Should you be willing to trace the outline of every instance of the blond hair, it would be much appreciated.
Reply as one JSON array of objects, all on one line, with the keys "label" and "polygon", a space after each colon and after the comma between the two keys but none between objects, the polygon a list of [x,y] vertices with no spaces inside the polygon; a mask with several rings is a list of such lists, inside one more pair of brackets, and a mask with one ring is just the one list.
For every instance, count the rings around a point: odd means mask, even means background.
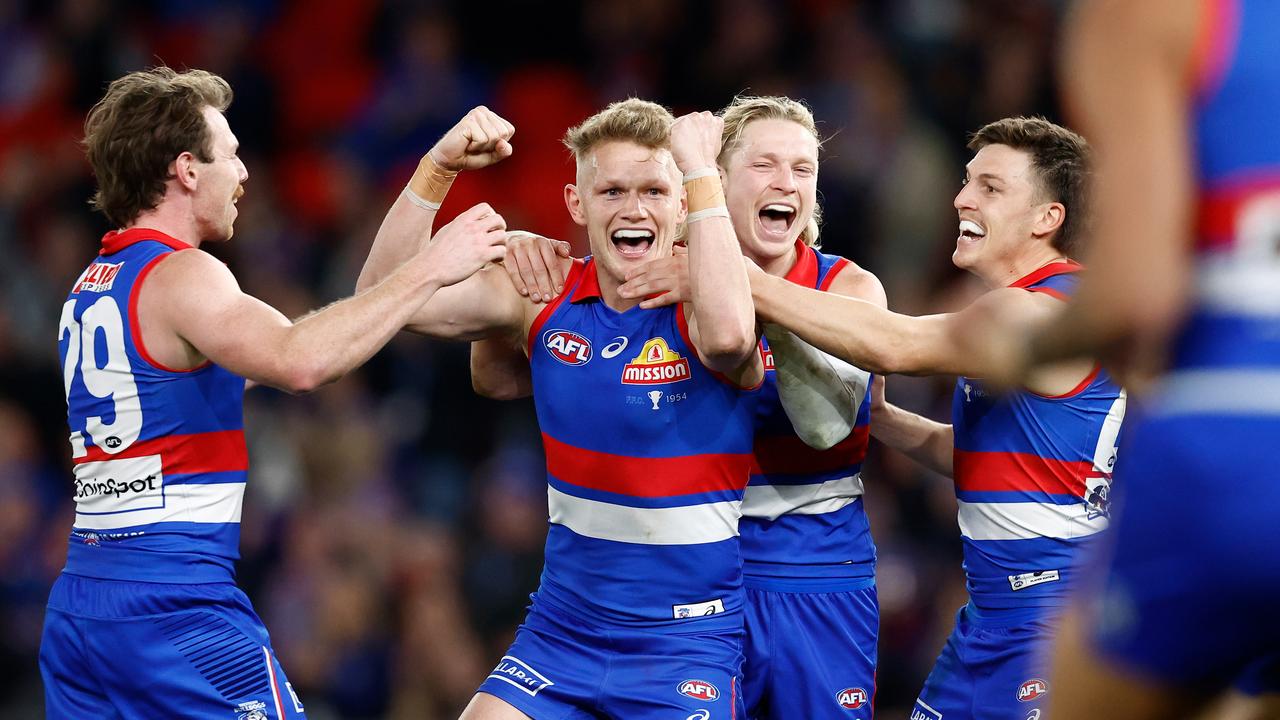
[{"label": "blond hair", "polygon": [[[754,96],[738,95],[720,112],[724,121],[721,150],[716,162],[720,167],[727,169],[730,156],[741,148],[743,131],[751,123],[758,120],[783,120],[795,122],[813,135],[820,150],[822,144],[812,112],[803,102],[782,96]],[[815,204],[812,215],[801,235],[807,245],[817,247],[821,220],[821,207]]]},{"label": "blond hair", "polygon": [[223,78],[202,70],[176,71],[165,66],[131,73],[111,82],[105,95],[91,110],[86,120],[83,144],[97,181],[97,188],[90,205],[100,211],[116,226],[125,227],[134,221],[141,212],[155,208],[164,196],[166,182],[170,177],[169,165],[180,153],[190,152],[202,162],[212,162],[211,135],[203,110],[210,107],[220,112],[225,111],[232,101],[232,90]]},{"label": "blond hair", "polygon": [[668,109],[658,104],[635,98],[629,98],[612,104],[566,132],[562,142],[573,154],[580,167],[584,164],[594,149],[605,142],[616,141],[626,141],[651,149],[667,148],[670,143],[670,133],[674,118]]}]

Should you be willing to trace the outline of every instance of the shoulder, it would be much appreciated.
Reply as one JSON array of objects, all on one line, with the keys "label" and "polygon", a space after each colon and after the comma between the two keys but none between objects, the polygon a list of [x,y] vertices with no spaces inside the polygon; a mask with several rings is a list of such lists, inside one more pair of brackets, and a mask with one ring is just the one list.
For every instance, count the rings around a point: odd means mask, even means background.
[{"label": "shoulder", "polygon": [[853,262],[847,260],[831,270],[835,274],[828,287],[828,291],[837,294],[863,300],[881,307],[887,307],[887,298],[882,284],[877,276]]},{"label": "shoulder", "polygon": [[1002,316],[1012,319],[1020,318],[1027,321],[1040,321],[1064,308],[1064,301],[1060,295],[1043,292],[1035,292],[1026,288],[1007,287],[990,291],[975,300],[970,307],[998,312]]}]

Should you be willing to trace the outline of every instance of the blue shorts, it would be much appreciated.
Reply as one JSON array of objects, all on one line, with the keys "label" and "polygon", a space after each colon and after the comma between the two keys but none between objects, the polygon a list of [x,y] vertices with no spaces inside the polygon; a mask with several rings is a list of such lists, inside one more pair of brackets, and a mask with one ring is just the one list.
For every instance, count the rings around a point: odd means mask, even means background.
[{"label": "blue shorts", "polygon": [[748,718],[752,720],[782,720],[801,717],[810,720],[868,720],[873,717],[879,609],[874,579],[868,579],[862,589],[831,592],[798,592],[791,590],[748,588],[746,610],[747,639],[743,689]]},{"label": "blue shorts", "polygon": [[1251,664],[1280,648],[1280,465],[1275,457],[1280,418],[1182,415],[1146,418],[1126,429],[1115,474],[1118,499],[1116,519],[1101,560],[1104,576],[1091,578],[1084,611],[1100,653],[1116,662],[1168,684],[1222,687],[1236,679]]},{"label": "blue shorts", "polygon": [[741,698],[742,630],[676,633],[638,628],[598,625],[578,619],[535,601],[510,648],[478,690],[498,697],[535,720],[590,719],[605,717],[645,720],[731,720],[744,717]]},{"label": "blue shorts", "polygon": [[955,626],[921,692],[911,715],[911,720],[1022,720],[1029,717],[1039,718],[1044,711],[1049,688],[1048,677],[1050,643],[1058,623],[1043,612],[1025,611],[1020,618],[982,617],[968,604],[957,613]]},{"label": "blue shorts", "polygon": [[209,718],[219,720],[258,720],[306,717],[275,656],[266,631],[243,592],[230,583],[194,584],[166,584],[95,579],[63,573],[51,589],[43,631],[39,661],[46,697],[46,717],[52,720],[94,718],[98,720],[151,717]]}]

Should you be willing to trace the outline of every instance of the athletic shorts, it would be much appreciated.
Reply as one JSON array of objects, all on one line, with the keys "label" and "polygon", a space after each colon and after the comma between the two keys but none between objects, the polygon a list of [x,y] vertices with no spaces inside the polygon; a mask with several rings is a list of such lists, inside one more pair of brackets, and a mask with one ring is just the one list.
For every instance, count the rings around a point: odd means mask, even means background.
[{"label": "athletic shorts", "polygon": [[1152,416],[1129,428],[1120,452],[1114,481],[1119,497],[1115,521],[1100,566],[1104,575],[1090,579],[1093,592],[1085,595],[1085,615],[1100,653],[1112,660],[1168,684],[1222,687],[1234,681],[1251,664],[1274,653],[1280,642],[1280,463],[1277,459],[1280,418],[1199,415]]},{"label": "athletic shorts", "polygon": [[742,630],[673,633],[627,627],[598,625],[535,602],[517,633],[514,643],[479,688],[479,692],[496,696],[535,720],[622,718],[629,720],[734,720],[744,717],[741,698]]},{"label": "athletic shorts", "polygon": [[1046,698],[1051,689],[1048,679],[1050,644],[1058,623],[1042,612],[1022,613],[1022,617],[981,617],[969,604],[957,613],[955,627],[948,639],[915,704],[910,720],[1040,720],[1047,705]]},{"label": "athletic shorts", "polygon": [[810,720],[868,720],[873,717],[879,610],[874,579],[868,579],[862,589],[822,592],[748,588],[746,610],[747,632],[743,691],[748,717],[752,720],[787,720],[795,717]]},{"label": "athletic shorts", "polygon": [[167,584],[94,579],[64,573],[57,579],[51,591],[44,624],[39,663],[45,689],[47,719],[64,720],[179,717],[224,720],[271,720],[306,717],[272,650],[266,630],[244,594],[231,583]]}]

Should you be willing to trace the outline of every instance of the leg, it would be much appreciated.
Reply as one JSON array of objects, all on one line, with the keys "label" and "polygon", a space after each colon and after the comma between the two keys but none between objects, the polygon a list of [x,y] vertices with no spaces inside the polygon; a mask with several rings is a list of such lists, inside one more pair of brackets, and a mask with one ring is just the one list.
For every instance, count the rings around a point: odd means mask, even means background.
[{"label": "leg", "polygon": [[530,716],[527,715],[501,699],[483,692],[477,692],[461,715],[459,720],[531,720]]},{"label": "leg", "polygon": [[104,720],[119,720],[123,717],[112,705],[103,686],[103,677],[91,671],[93,664],[88,662],[83,650],[83,640],[73,618],[49,607],[46,614],[39,656],[39,665],[45,692],[46,717],[52,720],[80,718],[100,718]]},{"label": "leg", "polygon": [[965,616],[965,607],[957,613],[955,627],[946,642],[917,699],[911,715],[912,720],[965,720],[972,717],[973,704],[974,679],[962,660],[967,639],[971,629]]}]

